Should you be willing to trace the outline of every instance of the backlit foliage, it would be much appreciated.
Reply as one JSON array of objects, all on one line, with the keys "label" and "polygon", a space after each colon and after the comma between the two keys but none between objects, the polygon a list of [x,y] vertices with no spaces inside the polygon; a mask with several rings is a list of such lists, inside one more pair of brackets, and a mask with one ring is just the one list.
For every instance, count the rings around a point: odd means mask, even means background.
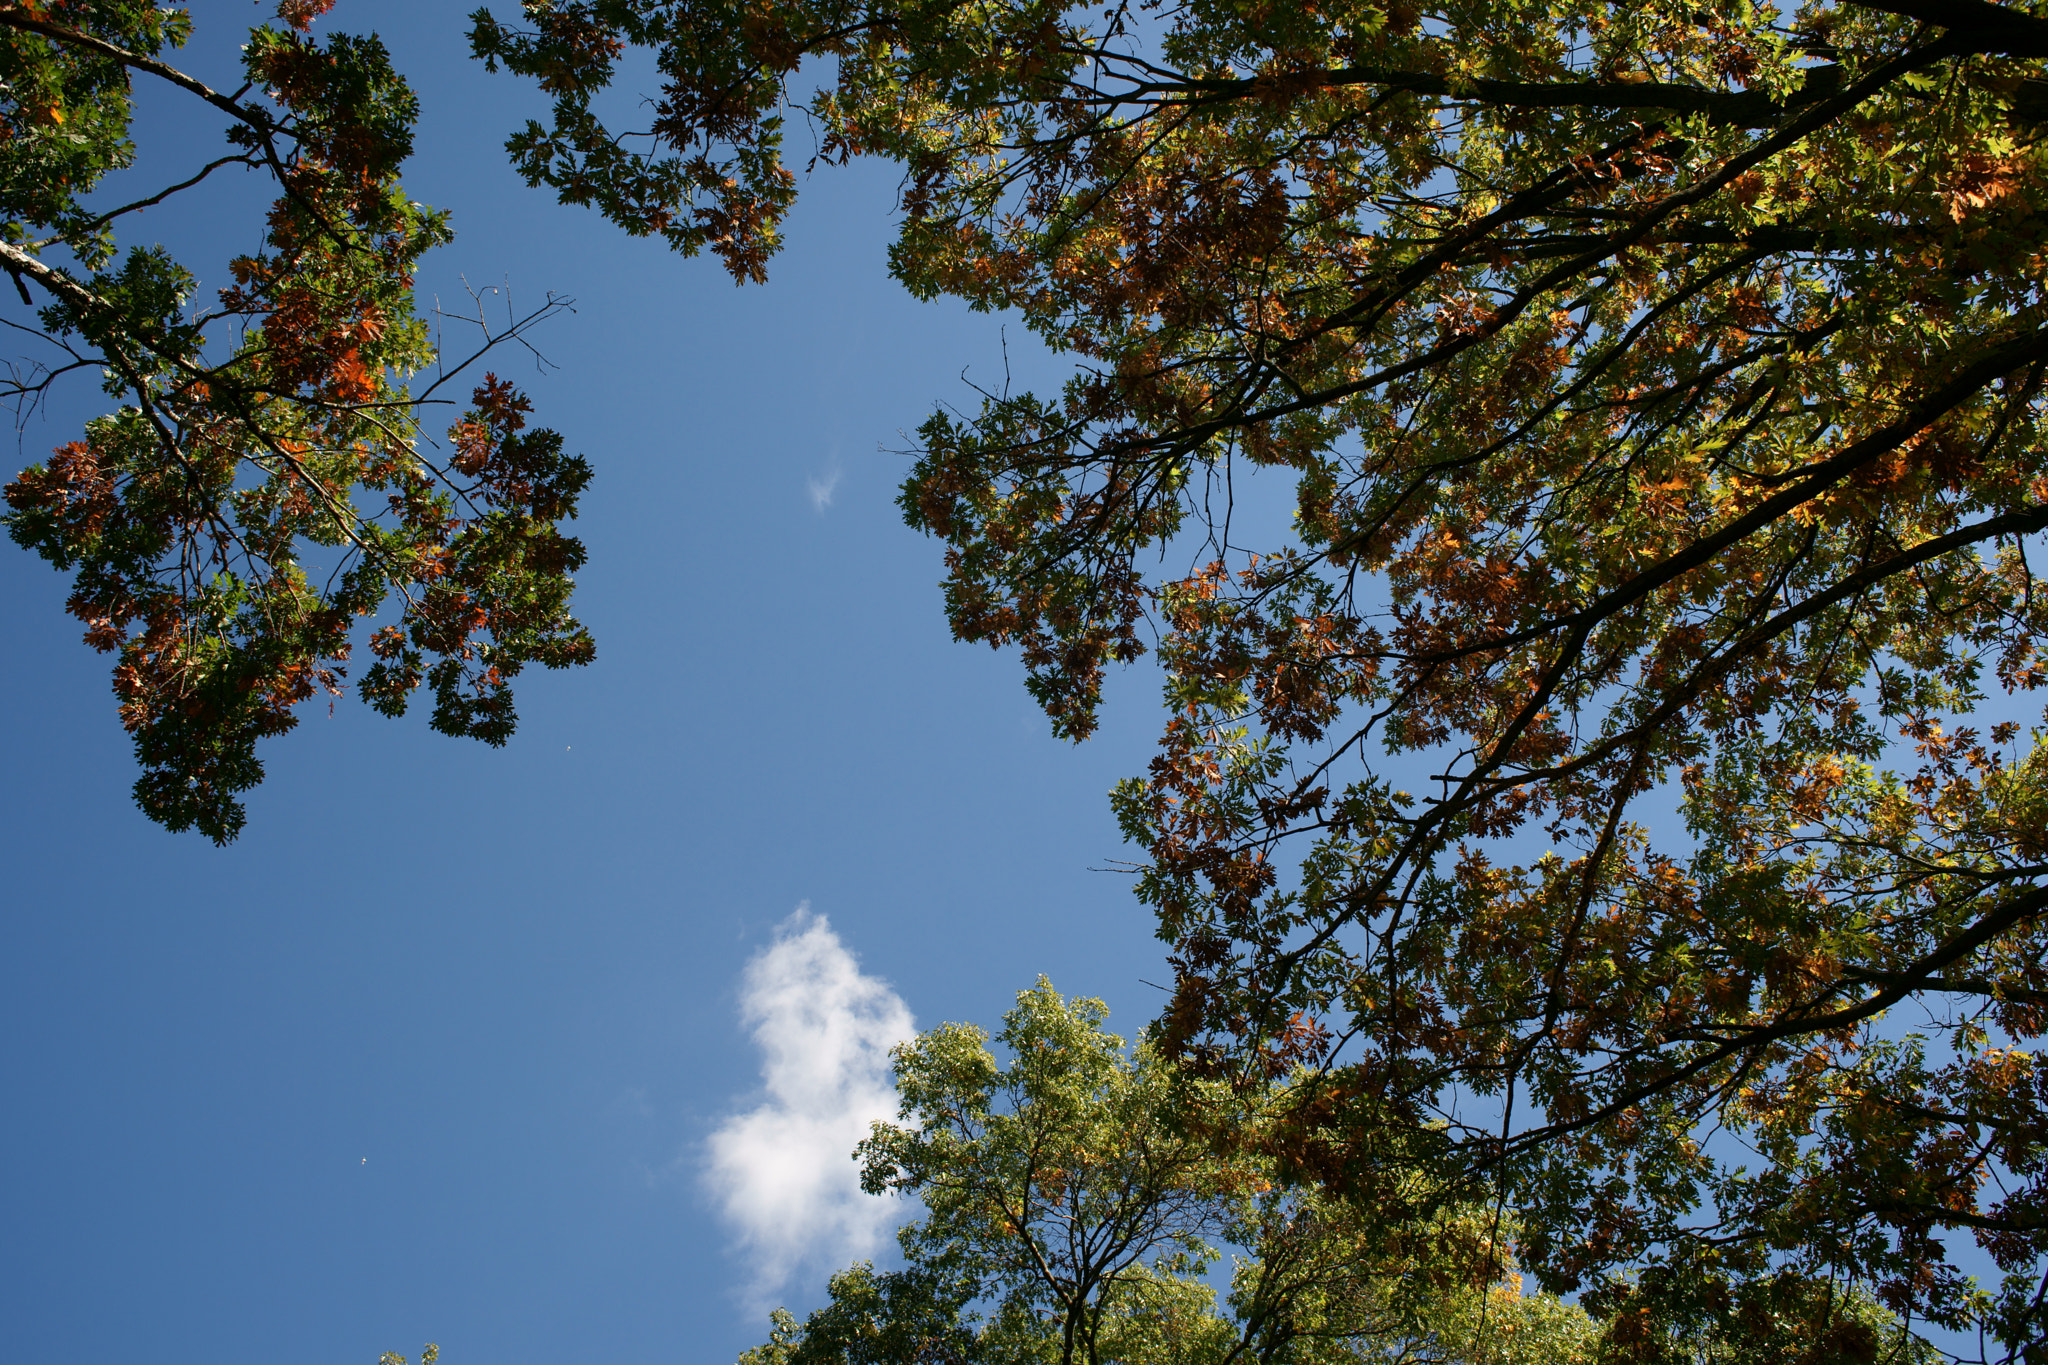
[{"label": "backlit foliage", "polygon": [[[451,238],[445,218],[405,195],[397,171],[411,151],[417,103],[375,38],[305,32],[333,0],[286,0],[243,49],[247,85],[223,94],[163,60],[191,31],[187,13],[126,0],[0,4],[0,260],[48,348],[17,361],[3,395],[32,408],[61,374],[98,371],[118,407],[5,487],[10,535],[75,578],[69,605],[92,647],[115,656],[114,690],[144,773],[134,789],[142,809],[165,826],[232,840],[245,818],[238,795],[261,780],[256,741],[292,728],[301,702],[340,693],[357,623],[397,597],[399,617],[372,636],[359,691],[376,709],[396,716],[423,681],[435,691],[434,728],[501,745],[515,724],[509,680],[530,662],[557,667],[589,661],[593,643],[566,609],[582,546],[560,532],[591,472],[551,431],[525,431],[527,400],[494,376],[464,381],[474,407],[450,429],[446,454],[421,439],[422,409],[461,367],[449,367],[415,394],[407,383],[438,361],[427,322],[414,311],[413,280],[420,255]],[[176,193],[196,193],[230,167],[263,172],[277,188],[258,251],[229,262],[230,285],[202,307],[193,275],[158,245],[116,246],[129,216]],[[137,168],[128,136],[136,81],[158,83],[223,115],[228,135],[220,156],[175,167]],[[486,339],[483,349],[516,335],[529,317]]]},{"label": "backlit foliage", "polygon": [[[1772,1286],[1851,1281],[1902,1313],[2048,1350],[2048,1079],[2035,1050],[2048,1018],[2048,760],[2037,719],[2048,603],[2030,572],[2048,512],[2040,427],[2048,319],[2043,291],[2048,25],[2031,0],[1810,0],[1777,8],[1731,0],[1158,0],[1142,5],[781,0],[589,0],[476,19],[477,49],[556,93],[555,123],[514,140],[529,177],[757,276],[788,189],[763,159],[796,101],[825,160],[885,157],[905,176],[893,271],[911,289],[1017,315],[1078,365],[1066,389],[933,416],[901,503],[910,522],[946,543],[946,603],[961,638],[1017,647],[1056,731],[1090,732],[1106,666],[1157,649],[1170,715],[1153,768],[1114,797],[1178,972],[1159,1047],[1202,1075],[1252,1091],[1307,1065],[1283,1154],[1295,1177],[1368,1194],[1400,1166],[1430,1187],[1518,1207],[1523,1264],[1634,1333],[1616,1346],[1650,1360],[1802,1301]],[[628,45],[647,48],[665,83],[645,143],[611,137],[590,107]],[[1287,483],[1292,523],[1264,526],[1233,492]],[[2007,1278],[1977,1287],[1950,1254],[1973,1239]]]}]

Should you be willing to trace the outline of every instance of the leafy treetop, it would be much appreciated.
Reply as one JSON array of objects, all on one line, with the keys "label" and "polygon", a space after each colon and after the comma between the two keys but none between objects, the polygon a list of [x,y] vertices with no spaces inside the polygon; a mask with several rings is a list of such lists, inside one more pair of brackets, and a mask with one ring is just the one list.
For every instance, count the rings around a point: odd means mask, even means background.
[{"label": "leafy treetop", "polygon": [[[878,1125],[861,1150],[866,1188],[917,1195],[926,1215],[900,1232],[903,1268],[885,1272],[862,1262],[832,1278],[829,1303],[802,1323],[778,1310],[770,1342],[741,1356],[741,1365],[986,1365],[1032,1362],[1137,1365],[1588,1365],[1625,1347],[1635,1326],[1624,1318],[1602,1332],[1583,1309],[1542,1293],[1523,1294],[1504,1242],[1514,1223],[1498,1209],[1437,1203],[1424,1217],[1387,1221],[1382,1206],[1287,1183],[1242,1131],[1226,1140],[1207,1123],[1219,1106],[1146,1042],[1128,1050],[1104,1028],[1100,1001],[1063,999],[1043,980],[1020,996],[998,1037],[1009,1062],[999,1061],[980,1029],[946,1024],[901,1047],[896,1058],[902,1123]],[[1696,1360],[1778,1362],[1820,1358],[1928,1362],[1932,1354],[1873,1302],[1819,1283],[1786,1276],[1745,1296],[1737,1335],[1693,1341]],[[1286,1084],[1236,1112],[1248,1131],[1285,1118]],[[1237,1249],[1222,1304],[1207,1273],[1225,1246]]]},{"label": "leafy treetop", "polygon": [[[323,691],[338,695],[356,624],[396,595],[400,614],[373,635],[359,693],[380,711],[397,716],[423,681],[434,687],[434,728],[502,745],[515,725],[509,680],[532,661],[555,668],[589,661],[593,643],[566,608],[582,547],[556,524],[572,516],[591,470],[550,431],[526,431],[528,403],[509,383],[485,375],[438,458],[421,439],[421,413],[469,362],[444,367],[415,394],[406,382],[438,359],[412,294],[418,258],[451,238],[445,217],[408,198],[397,175],[411,148],[417,103],[375,37],[310,38],[305,30],[332,0],[283,0],[280,27],[257,27],[243,51],[246,84],[224,94],[163,60],[192,30],[188,13],[129,0],[0,3],[0,263],[34,316],[32,351],[0,389],[22,414],[72,371],[98,371],[118,407],[5,487],[8,533],[74,578],[69,605],[93,648],[115,655],[114,687],[143,772],[134,792],[144,812],[167,827],[232,840],[245,819],[239,796],[262,778],[255,743],[295,725],[294,707]],[[260,251],[233,259],[216,307],[198,307],[193,275],[159,245],[117,247],[116,232],[144,208],[203,188],[229,166],[262,172],[277,186]],[[136,79],[160,82],[218,111],[227,124],[226,150],[201,166],[159,169],[138,195],[129,132]],[[484,335],[486,351],[563,305],[552,299],[535,314]]]}]

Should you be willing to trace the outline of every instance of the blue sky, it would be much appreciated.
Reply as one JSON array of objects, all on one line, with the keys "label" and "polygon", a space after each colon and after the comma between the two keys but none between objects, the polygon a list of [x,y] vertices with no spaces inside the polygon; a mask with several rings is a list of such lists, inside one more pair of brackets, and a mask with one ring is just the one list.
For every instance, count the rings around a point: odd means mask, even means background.
[{"label": "blue sky", "polygon": [[[410,192],[454,212],[458,241],[431,260],[422,291],[459,300],[462,279],[578,301],[537,338],[558,370],[507,369],[598,474],[577,527],[592,551],[577,597],[600,645],[593,668],[523,680],[520,735],[497,752],[344,702],[263,750],[270,772],[240,843],[225,850],[151,827],[129,803],[132,761],[114,715],[105,660],[79,644],[59,576],[14,546],[0,547],[0,701],[10,758],[0,809],[9,880],[0,927],[0,1336],[13,1358],[360,1365],[437,1340],[447,1363],[726,1361],[763,1337],[761,1274],[702,1177],[706,1140],[733,1116],[776,1104],[742,1008],[743,975],[802,902],[925,1027],[950,1018],[992,1023],[1036,974],[1109,1001],[1126,1032],[1154,1011],[1162,955],[1124,877],[1094,869],[1124,855],[1104,794],[1148,759],[1156,693],[1144,669],[1115,681],[1105,733],[1079,749],[1051,739],[1010,658],[951,642],[940,610],[938,547],[902,528],[892,502],[910,432],[938,401],[964,403],[1003,373],[1003,320],[909,299],[884,273],[894,177],[869,167],[809,181],[768,286],[736,289],[712,260],[684,261],[519,185],[499,146],[540,97],[466,60],[461,7],[344,0],[323,27],[381,31],[424,104]],[[216,288],[226,257],[256,245],[260,185],[152,214],[129,240],[161,238]],[[215,123],[150,90],[139,132],[144,170],[216,145]],[[268,7],[210,3],[183,64],[231,88],[238,31]],[[23,431],[16,468],[75,436],[100,395],[81,383]],[[1008,350],[1020,383],[1058,375],[1012,323]],[[812,1263],[779,1295],[801,1309],[823,1289]]]}]

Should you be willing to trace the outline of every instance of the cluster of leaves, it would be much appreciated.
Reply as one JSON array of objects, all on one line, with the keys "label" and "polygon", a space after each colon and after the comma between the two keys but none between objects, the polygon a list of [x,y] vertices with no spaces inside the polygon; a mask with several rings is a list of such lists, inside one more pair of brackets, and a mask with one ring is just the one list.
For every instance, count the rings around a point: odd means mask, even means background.
[{"label": "cluster of leaves", "polygon": [[[781,80],[810,49],[780,30],[776,17],[736,3],[709,15],[637,0],[578,0],[569,4],[533,3],[524,8],[531,30],[507,28],[486,8],[472,14],[472,51],[492,71],[502,68],[533,79],[554,98],[550,127],[532,121],[506,144],[514,164],[530,186],[548,185],[564,203],[594,206],[635,236],[658,234],[686,257],[710,247],[738,282],[765,281],[765,262],[780,247],[779,221],[794,200],[795,179],[781,161]],[[590,106],[616,75],[616,65],[629,46],[659,51],[663,71],[688,71],[703,76],[695,85],[671,84],[662,94],[642,152],[609,133]]]},{"label": "cluster of leaves", "polygon": [[[299,703],[340,689],[356,621],[399,597],[401,618],[375,635],[361,694],[382,712],[397,715],[424,679],[436,692],[435,729],[502,744],[515,723],[508,680],[532,661],[557,668],[590,660],[593,642],[566,610],[582,547],[559,531],[591,474],[549,431],[522,433],[528,404],[508,385],[487,377],[449,435],[454,454],[439,464],[421,446],[420,411],[462,367],[447,368],[415,395],[405,382],[438,359],[412,293],[418,258],[451,237],[444,216],[410,200],[397,176],[411,150],[417,103],[376,38],[306,34],[332,0],[283,0],[284,27],[257,27],[243,50],[247,85],[224,94],[161,60],[190,34],[187,14],[132,0],[0,4],[0,259],[41,326],[27,327],[59,360],[16,367],[4,395],[32,408],[62,374],[98,370],[119,407],[5,487],[8,533],[75,578],[69,605],[92,647],[118,656],[114,685],[142,767],[136,800],[159,823],[230,841],[245,819],[239,795],[261,780],[256,741],[292,728]],[[193,276],[158,245],[117,252],[115,230],[126,216],[198,187],[228,166],[264,172],[278,187],[259,252],[235,258],[216,309],[195,306]],[[134,162],[128,130],[138,75],[210,105],[227,118],[227,152],[166,188],[108,209],[102,181]],[[561,305],[555,300],[485,340],[487,350]]]},{"label": "cluster of leaves", "polygon": [[[1899,1312],[2048,1351],[2048,1073],[2033,1051],[2048,1021],[2048,752],[2029,724],[2048,612],[2028,558],[2048,520],[2042,440],[2048,21],[2034,1],[1324,0],[1320,3],[835,0],[536,0],[519,35],[480,15],[478,49],[544,81],[563,103],[514,147],[532,176],[641,230],[703,196],[754,226],[717,240],[753,276],[784,197],[763,162],[804,59],[826,75],[807,103],[825,160],[881,156],[906,175],[894,271],[911,289],[1015,312],[1078,365],[1063,394],[992,397],[979,413],[934,415],[901,502],[910,523],[946,541],[948,611],[960,637],[1018,648],[1058,732],[1088,734],[1107,665],[1158,649],[1171,717],[1151,772],[1115,795],[1178,975],[1159,1046],[1203,1075],[1252,1094],[1299,1067],[1286,1170],[1337,1192],[1388,1190],[1390,1160],[1432,1189],[1520,1208],[1523,1264],[1609,1320],[1640,1319],[1639,1356],[1771,1311],[1772,1285],[1846,1278]],[[626,157],[589,102],[638,43],[666,82],[646,156]],[[2009,1274],[1994,1296],[1956,1268],[1949,1244],[1969,1235]],[[1290,482],[1292,523],[1263,527],[1232,491]],[[704,148],[690,179],[661,157]]]},{"label": "cluster of leaves", "polygon": [[[1252,1104],[1219,1102],[1143,1042],[1130,1050],[1104,1028],[1100,1001],[1062,999],[1045,981],[1021,994],[998,1039],[1010,1060],[1002,1066],[979,1029],[946,1024],[897,1050],[902,1124],[879,1124],[861,1150],[866,1188],[919,1196],[927,1216],[900,1231],[904,1267],[884,1272],[862,1262],[832,1278],[829,1303],[802,1324],[778,1310],[770,1342],[741,1356],[741,1365],[931,1365],[1009,1364],[1244,1365],[1579,1365],[1613,1356],[1639,1329],[1640,1318],[1620,1317],[1603,1334],[1585,1310],[1543,1293],[1522,1294],[1498,1211],[1413,1199],[1421,1215],[1388,1221],[1382,1206],[1279,1181],[1266,1130],[1291,1107],[1285,1082]],[[1928,1361],[1932,1354],[1871,1301],[1787,1276],[1744,1305],[1739,1334],[1690,1341],[1694,1359],[1720,1361],[1863,1360]],[[1237,1249],[1222,1304],[1207,1273],[1226,1246]],[[1224,1107],[1237,1116],[1227,1133],[1215,1121]]]}]

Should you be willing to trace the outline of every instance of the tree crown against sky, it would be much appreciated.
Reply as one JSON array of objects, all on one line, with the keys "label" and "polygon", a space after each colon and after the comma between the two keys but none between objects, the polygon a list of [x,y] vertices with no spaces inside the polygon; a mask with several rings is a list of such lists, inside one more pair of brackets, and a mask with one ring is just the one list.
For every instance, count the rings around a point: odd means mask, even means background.
[{"label": "tree crown against sky", "polygon": [[[398,617],[371,635],[358,693],[381,712],[400,714],[423,682],[435,691],[434,728],[501,744],[515,725],[509,679],[533,661],[555,668],[589,661],[593,643],[566,608],[582,546],[560,532],[592,472],[552,431],[526,431],[528,402],[490,374],[459,378],[471,362],[563,305],[552,298],[528,318],[472,319],[483,330],[477,355],[444,365],[412,293],[418,258],[451,237],[446,217],[410,199],[397,176],[413,145],[418,104],[375,37],[313,38],[305,31],[333,0],[283,0],[280,26],[251,31],[242,89],[217,91],[171,63],[192,30],[188,13],[125,0],[0,5],[0,266],[35,313],[0,393],[24,417],[67,375],[99,373],[117,408],[6,486],[9,534],[74,578],[69,606],[93,648],[115,655],[114,688],[142,770],[135,797],[152,819],[227,842],[242,826],[241,794],[261,780],[257,741],[292,728],[302,702],[341,692],[358,622],[398,599]],[[231,169],[260,171],[276,186],[260,250],[226,263],[233,283],[202,302],[191,270],[157,245],[121,245],[139,213],[172,197],[215,194]],[[136,82],[158,83],[219,113],[227,137],[217,148],[181,147],[176,163],[137,165],[130,133]],[[425,411],[467,388],[471,405],[439,447],[422,433]]]},{"label": "tree crown against sky", "polygon": [[[2043,1028],[2044,752],[2029,698],[2046,678],[2029,545],[2048,521],[2038,424],[2048,340],[2040,285],[2048,22],[2025,5],[1874,0],[1803,4],[930,5],[591,1],[475,16],[478,55],[538,81],[555,105],[510,143],[528,179],[757,279],[796,184],[775,154],[804,121],[819,163],[878,156],[903,168],[902,228],[890,265],[910,290],[1016,312],[1078,367],[1061,394],[991,393],[978,412],[934,414],[901,502],[909,522],[946,542],[948,611],[961,638],[1017,647],[1056,730],[1088,734],[1107,665],[1157,650],[1170,716],[1153,769],[1115,795],[1177,972],[1161,1050],[1246,1094],[1309,1066],[1273,1154],[1293,1173],[1366,1200],[1407,1182],[1518,1207],[1524,1263],[1610,1320],[1639,1314],[1672,1344],[1725,1328],[1743,1296],[1786,1275],[1864,1283],[1893,1309],[2032,1350],[2048,1336],[2048,1081],[2029,1050]],[[645,128],[606,127],[597,100],[635,49],[664,82]],[[1293,520],[1273,529],[1240,493],[1290,483]],[[1949,1250],[1972,1237],[2007,1278],[1976,1287]]]},{"label": "tree crown against sky", "polygon": [[[829,1303],[801,1323],[778,1309],[772,1341],[742,1356],[742,1365],[945,1362],[1123,1362],[1127,1365],[1331,1365],[1365,1360],[1565,1365],[1593,1358],[1595,1326],[1583,1311],[1542,1294],[1523,1297],[1487,1209],[1440,1210],[1437,1221],[1388,1234],[1311,1189],[1280,1187],[1269,1162],[1190,1127],[1186,1081],[1144,1044],[1129,1049],[1105,1028],[1101,1001],[1062,998],[1044,979],[1020,996],[994,1041],[973,1026],[941,1025],[896,1051],[902,1123],[878,1125],[860,1150],[866,1187],[917,1196],[925,1216],[900,1231],[903,1267],[883,1272],[861,1262],[833,1277]],[[1238,1247],[1223,1305],[1206,1275],[1227,1246]]]}]

